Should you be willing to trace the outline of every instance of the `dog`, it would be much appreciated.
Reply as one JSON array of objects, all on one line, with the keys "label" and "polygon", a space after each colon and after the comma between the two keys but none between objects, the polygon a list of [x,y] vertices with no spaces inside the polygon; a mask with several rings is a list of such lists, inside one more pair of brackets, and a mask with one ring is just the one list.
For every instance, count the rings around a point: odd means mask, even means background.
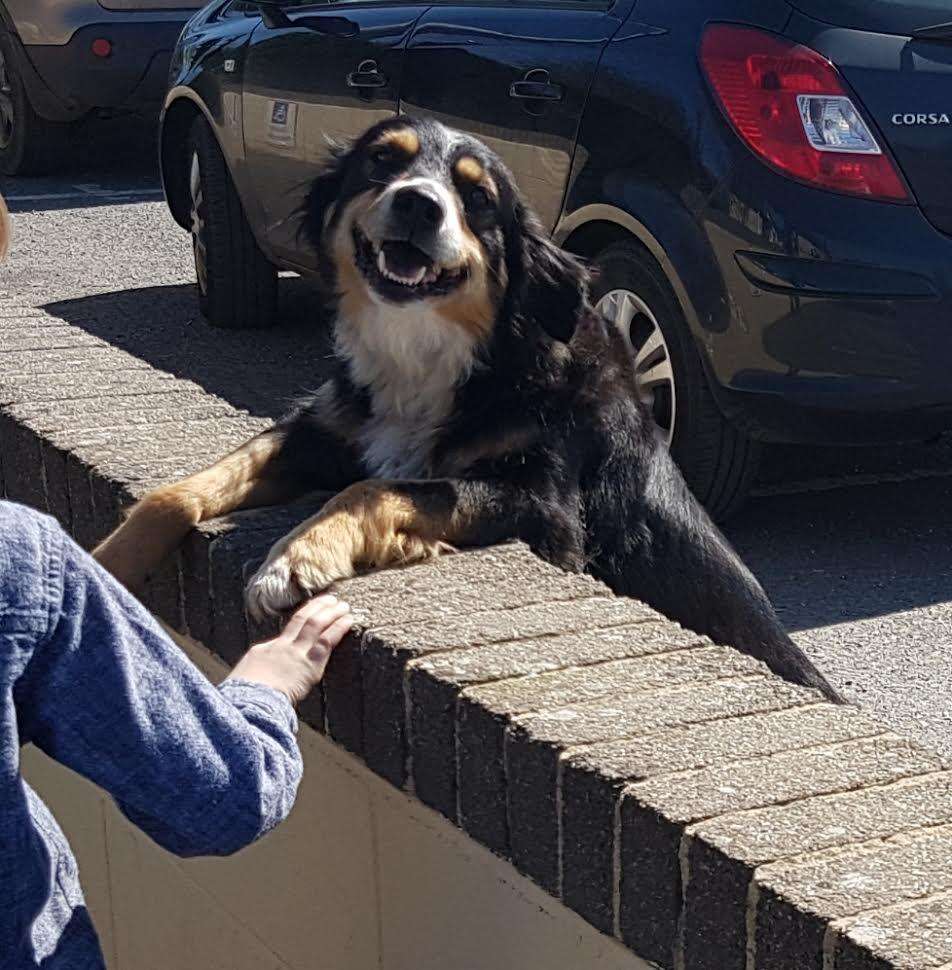
[{"label": "dog", "polygon": [[588,299],[589,274],[582,262],[552,244],[499,158],[479,141],[431,121],[399,117],[381,122],[333,156],[313,182],[303,215],[303,231],[319,254],[324,284],[333,297],[334,360],[329,378],[293,413],[205,471],[146,496],[94,555],[121,580],[135,589],[196,523],[240,509],[285,503],[313,490],[337,493],[321,510],[276,544],[247,587],[247,606],[254,615],[277,614],[358,570],[419,562],[453,549],[519,539],[559,568],[592,573],[621,595],[639,598],[683,626],[763,660],[775,673],[839,701],[836,692],[783,630],[764,591],[689,490],[636,394],[632,353],[622,336],[594,310]]}]

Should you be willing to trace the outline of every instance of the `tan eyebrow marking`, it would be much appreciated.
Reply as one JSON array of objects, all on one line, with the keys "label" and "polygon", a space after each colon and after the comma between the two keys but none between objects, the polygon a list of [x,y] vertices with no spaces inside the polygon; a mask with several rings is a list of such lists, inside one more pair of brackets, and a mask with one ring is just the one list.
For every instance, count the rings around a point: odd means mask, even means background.
[{"label": "tan eyebrow marking", "polygon": [[462,156],[454,165],[456,176],[468,182],[477,183],[482,181],[485,175],[483,167],[478,160],[471,156]]},{"label": "tan eyebrow marking", "polygon": [[419,136],[410,128],[401,128],[385,132],[381,136],[374,144],[378,147],[391,147],[400,151],[410,157],[416,156],[420,149]]}]

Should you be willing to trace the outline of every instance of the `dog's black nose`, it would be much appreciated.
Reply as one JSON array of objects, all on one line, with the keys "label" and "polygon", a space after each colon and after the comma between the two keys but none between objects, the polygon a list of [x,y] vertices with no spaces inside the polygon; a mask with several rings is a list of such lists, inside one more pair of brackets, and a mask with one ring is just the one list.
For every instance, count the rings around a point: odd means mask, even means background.
[{"label": "dog's black nose", "polygon": [[445,209],[442,201],[433,190],[422,186],[414,186],[401,189],[395,193],[392,204],[393,211],[406,219],[411,226],[432,229],[438,228],[442,223],[445,217]]}]

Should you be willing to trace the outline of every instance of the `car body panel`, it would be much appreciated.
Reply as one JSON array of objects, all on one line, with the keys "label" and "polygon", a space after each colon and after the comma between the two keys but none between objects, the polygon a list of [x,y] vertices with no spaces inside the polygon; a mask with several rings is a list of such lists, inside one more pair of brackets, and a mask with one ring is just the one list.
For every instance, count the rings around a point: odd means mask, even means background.
[{"label": "car body panel", "polygon": [[[717,110],[699,67],[696,52],[703,25],[711,20],[735,20],[783,33],[791,17],[787,3],[740,4],[726,0],[683,0],[674,11],[664,0],[641,0],[632,16],[607,47],[582,122],[570,186],[556,238],[574,248],[590,219],[624,228],[653,254],[667,277],[692,330],[714,394],[728,418],[755,436],[772,440],[851,441],[904,437],[949,423],[946,406],[952,403],[947,361],[952,360],[952,247],[916,207],[852,199],[799,184],[769,169],[745,147]],[[750,265],[738,261],[737,253],[791,258],[796,265],[781,264],[789,279],[750,278]],[[823,275],[846,263],[838,293],[823,291]],[[862,281],[864,268],[883,277],[883,290],[872,294]],[[923,284],[913,294],[903,290],[912,275]]]},{"label": "car body panel", "polygon": [[[408,45],[400,109],[409,114],[429,116],[481,138],[502,157],[545,226],[551,230],[559,218],[572,163],[580,121],[602,52],[623,21],[631,4],[627,1],[609,10],[593,2],[562,6],[527,2],[502,5],[436,5],[419,20]],[[560,100],[524,99],[512,96],[512,85],[532,80],[549,84]]]},{"label": "car body panel", "polygon": [[[249,187],[263,211],[265,221],[259,232],[268,253],[301,267],[316,269],[316,254],[301,244],[300,231],[304,203],[311,179],[329,157],[331,140],[351,140],[375,122],[397,114],[404,50],[415,22],[427,5],[324,4],[291,10],[294,27],[274,29],[259,22],[246,49],[243,73],[242,116]],[[317,31],[324,18],[345,16],[359,30],[354,37],[339,37]],[[384,85],[377,88],[356,88],[350,82],[360,66],[373,61]],[[312,70],[314,64],[321,64],[320,72]]]},{"label": "car body panel", "polygon": [[138,10],[132,15],[128,9],[106,9],[95,0],[3,0],[9,22],[13,23],[24,45],[66,45],[78,29],[94,24],[111,25],[128,23],[131,15],[139,23],[184,23],[189,13],[181,8],[200,6],[189,0],[182,0],[176,9],[160,9]]},{"label": "car body panel", "polygon": [[790,0],[791,6],[808,16],[831,25],[851,28],[874,33],[890,33],[908,35],[920,28],[952,21],[952,2],[947,0],[892,0]]},{"label": "car body panel", "polygon": [[[363,3],[321,5],[325,15],[367,16],[367,33],[382,24],[387,71],[403,69],[403,80],[363,103],[341,123],[340,107],[356,103],[341,78],[352,65],[318,35],[303,38],[305,53],[284,51],[250,73],[242,119],[245,143],[240,146],[226,106],[239,86],[246,36],[230,35],[239,70],[225,77],[221,36],[175,83],[206,106],[258,239],[280,267],[309,271],[309,256],[288,230],[292,203],[279,200],[277,185],[293,190],[298,205],[325,155],[313,140],[321,130],[351,135],[393,110],[431,114],[483,137],[503,154],[560,242],[589,256],[618,239],[635,240],[654,256],[684,313],[715,398],[726,416],[752,435],[769,440],[851,442],[924,437],[952,425],[952,238],[937,230],[917,204],[894,204],[836,194],[792,180],[771,169],[748,149],[720,112],[698,63],[698,44],[706,22],[737,21],[810,43],[843,62],[844,77],[861,87],[855,64],[835,46],[844,31],[811,22],[780,0],[641,0],[626,21],[611,31],[595,9],[482,5],[417,7]],[[514,113],[506,87],[555,50],[551,66],[571,64],[572,86],[557,112]],[[267,130],[277,101],[295,102],[307,114],[307,138],[283,141]],[[868,44],[867,51],[896,50],[894,37]],[[215,31],[198,16],[189,34]],[[354,61],[363,50],[332,41]],[[280,250],[273,245],[276,224],[284,235]],[[929,61],[945,63],[937,48]]]},{"label": "car body panel", "polygon": [[952,161],[952,44],[917,40],[893,34],[881,34],[828,26],[798,15],[790,21],[788,34],[819,51],[833,61],[857,95],[868,116],[878,128],[877,135],[893,154],[927,217],[942,231],[952,232],[952,195],[949,191],[949,168]]},{"label": "car body panel", "polygon": [[[166,195],[174,216],[187,229],[188,212],[185,143],[192,122],[199,114],[205,117],[219,141],[253,230],[262,244],[260,228],[264,225],[264,212],[250,182],[245,164],[241,98],[241,66],[249,39],[258,22],[258,18],[244,17],[215,18],[216,7],[210,7],[193,17],[174,52],[170,68],[169,89],[160,120],[160,168]],[[234,70],[227,70],[228,61],[233,62]]]},{"label": "car body panel", "polygon": [[[108,10],[94,0],[1,0],[0,19],[11,36],[11,48],[18,76],[22,79],[34,110],[42,117],[55,122],[70,122],[92,111],[153,111],[161,105],[167,82],[169,57],[190,11],[182,8],[198,6],[194,0],[179,0],[177,9]],[[107,59],[93,55],[91,43],[102,36],[113,44],[112,54]]]}]

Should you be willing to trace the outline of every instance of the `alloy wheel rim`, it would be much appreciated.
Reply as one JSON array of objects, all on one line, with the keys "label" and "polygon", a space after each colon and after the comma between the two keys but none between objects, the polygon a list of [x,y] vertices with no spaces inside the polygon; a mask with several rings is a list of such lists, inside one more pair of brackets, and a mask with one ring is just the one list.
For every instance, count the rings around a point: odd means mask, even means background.
[{"label": "alloy wheel rim", "polygon": [[0,51],[0,150],[8,148],[13,141],[15,121],[15,114],[13,90],[13,86],[6,59],[2,51]]},{"label": "alloy wheel rim", "polygon": [[626,339],[634,354],[636,392],[640,400],[649,406],[664,443],[670,447],[675,428],[677,399],[671,355],[658,321],[648,304],[636,293],[625,288],[608,291],[597,303],[597,310],[613,324]]},{"label": "alloy wheel rim", "polygon": [[203,214],[204,206],[204,196],[202,184],[200,160],[197,152],[193,152],[189,176],[189,183],[191,203],[190,218],[190,231],[193,243],[193,251],[197,281],[200,291],[204,295],[208,293],[207,247],[205,236],[205,223]]}]

